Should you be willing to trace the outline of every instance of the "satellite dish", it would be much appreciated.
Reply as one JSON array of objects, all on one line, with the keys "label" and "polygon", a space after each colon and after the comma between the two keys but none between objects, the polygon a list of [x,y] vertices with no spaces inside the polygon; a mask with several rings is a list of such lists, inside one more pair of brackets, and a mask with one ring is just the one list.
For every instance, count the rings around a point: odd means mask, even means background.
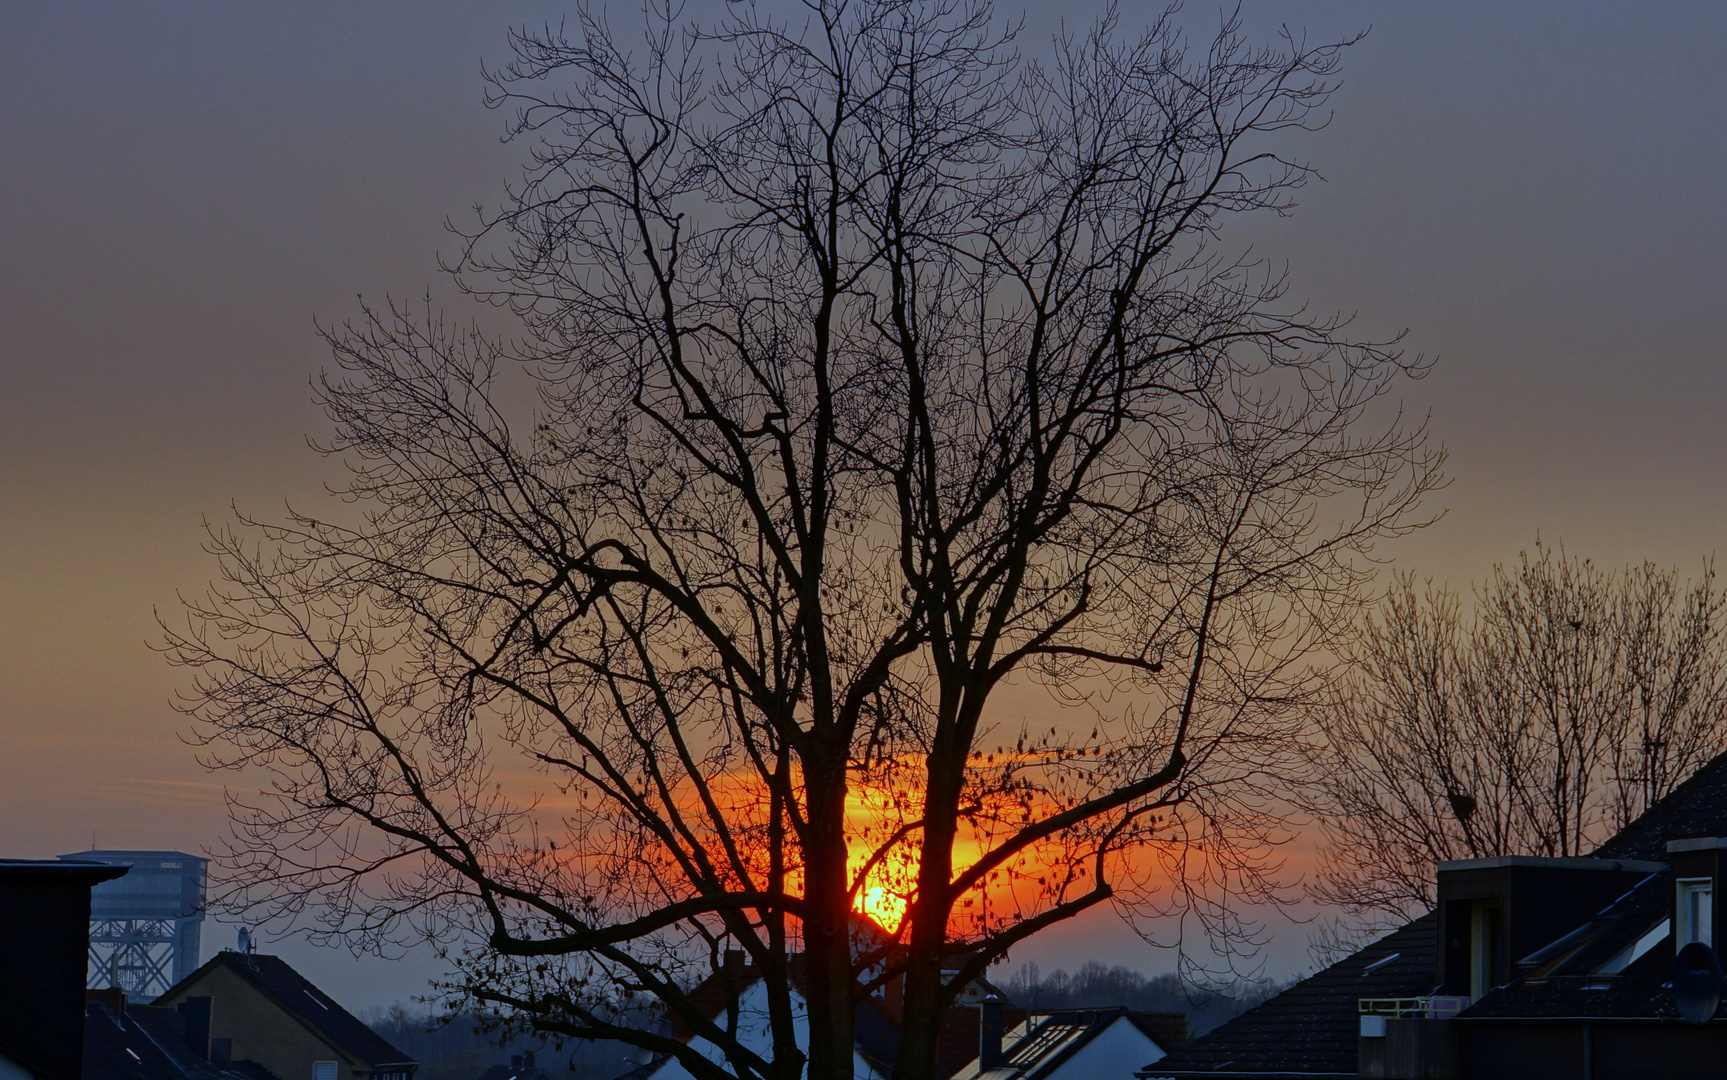
[{"label": "satellite dish", "polygon": [[1683,1019],[1692,1024],[1703,1024],[1712,1019],[1721,1003],[1723,979],[1722,968],[1713,950],[1706,944],[1694,941],[1681,948],[1675,957],[1672,981],[1672,992],[1675,1006]]}]

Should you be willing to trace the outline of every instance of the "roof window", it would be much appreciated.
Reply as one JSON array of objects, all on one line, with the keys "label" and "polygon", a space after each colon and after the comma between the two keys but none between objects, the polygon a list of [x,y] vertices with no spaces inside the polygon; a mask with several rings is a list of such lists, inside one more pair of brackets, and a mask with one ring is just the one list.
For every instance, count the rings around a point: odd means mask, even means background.
[{"label": "roof window", "polygon": [[1662,920],[1630,944],[1618,952],[1597,970],[1597,975],[1616,975],[1646,954],[1649,950],[1667,938],[1672,933],[1672,920],[1668,918]]}]

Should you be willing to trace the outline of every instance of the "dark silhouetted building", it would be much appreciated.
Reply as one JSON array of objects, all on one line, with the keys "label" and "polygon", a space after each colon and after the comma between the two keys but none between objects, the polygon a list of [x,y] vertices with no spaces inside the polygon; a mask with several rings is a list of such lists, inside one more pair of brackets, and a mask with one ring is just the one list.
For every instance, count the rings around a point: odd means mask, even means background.
[{"label": "dark silhouetted building", "polygon": [[121,987],[132,1002],[150,1001],[198,968],[207,858],[177,851],[94,850],[61,856],[61,860],[106,863],[130,868],[123,877],[101,883],[92,890],[89,935],[90,962],[86,985],[92,988]]},{"label": "dark silhouetted building", "polygon": [[127,873],[124,867],[67,861],[0,860],[0,1080],[79,1080],[81,1071],[87,938],[92,887]]},{"label": "dark silhouetted building", "polygon": [[1696,1024],[1682,1018],[1673,993],[1677,952],[1694,941],[1713,947],[1727,938],[1727,920],[1717,903],[1727,851],[1727,754],[1717,758],[1586,858],[1498,857],[1438,864],[1436,909],[1138,1072],[1140,1079],[1365,1077],[1391,1080],[1544,1080],[1718,1077],[1727,1072],[1727,1018],[1717,1013]]}]

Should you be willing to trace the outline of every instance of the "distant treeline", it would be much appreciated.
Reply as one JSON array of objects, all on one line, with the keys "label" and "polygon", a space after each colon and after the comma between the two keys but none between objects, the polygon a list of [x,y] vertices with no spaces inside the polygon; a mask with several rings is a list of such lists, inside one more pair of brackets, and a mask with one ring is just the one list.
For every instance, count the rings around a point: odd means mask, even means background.
[{"label": "distant treeline", "polygon": [[[461,1015],[445,1019],[397,1005],[367,1013],[363,1018],[383,1038],[421,1064],[415,1080],[475,1080],[488,1068],[509,1063],[512,1056],[533,1053],[536,1066],[554,1077],[576,1080],[613,1080],[646,1062],[645,1052],[620,1042],[579,1040],[558,1047],[548,1039],[487,1033],[478,1015]],[[1191,1034],[1203,1033],[1274,995],[1287,984],[1241,983],[1233,994],[1205,992],[1184,985],[1175,973],[1150,976],[1124,966],[1109,966],[1093,961],[1071,974],[1059,969],[1044,976],[1035,965],[1024,965],[1010,980],[994,980],[1016,1005],[1035,1011],[1126,1006],[1134,1011],[1186,1012]]]},{"label": "distant treeline", "polygon": [[1229,994],[1203,991],[1184,985],[1178,975],[1171,973],[1149,976],[1130,968],[1091,961],[1072,974],[1059,969],[1043,975],[1034,964],[1023,965],[1008,981],[994,980],[1015,1004],[1032,1011],[1125,1006],[1135,1011],[1180,1012],[1188,1014],[1191,1034],[1203,1033],[1271,997],[1288,984],[1242,982]]}]

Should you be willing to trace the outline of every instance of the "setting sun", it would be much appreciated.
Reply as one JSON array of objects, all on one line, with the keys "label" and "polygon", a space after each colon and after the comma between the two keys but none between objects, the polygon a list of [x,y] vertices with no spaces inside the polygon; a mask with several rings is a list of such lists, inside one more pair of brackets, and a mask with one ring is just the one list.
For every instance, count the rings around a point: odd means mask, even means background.
[{"label": "setting sun", "polygon": [[872,885],[861,891],[854,906],[855,910],[869,917],[889,932],[897,931],[908,906],[907,899],[880,885]]}]

